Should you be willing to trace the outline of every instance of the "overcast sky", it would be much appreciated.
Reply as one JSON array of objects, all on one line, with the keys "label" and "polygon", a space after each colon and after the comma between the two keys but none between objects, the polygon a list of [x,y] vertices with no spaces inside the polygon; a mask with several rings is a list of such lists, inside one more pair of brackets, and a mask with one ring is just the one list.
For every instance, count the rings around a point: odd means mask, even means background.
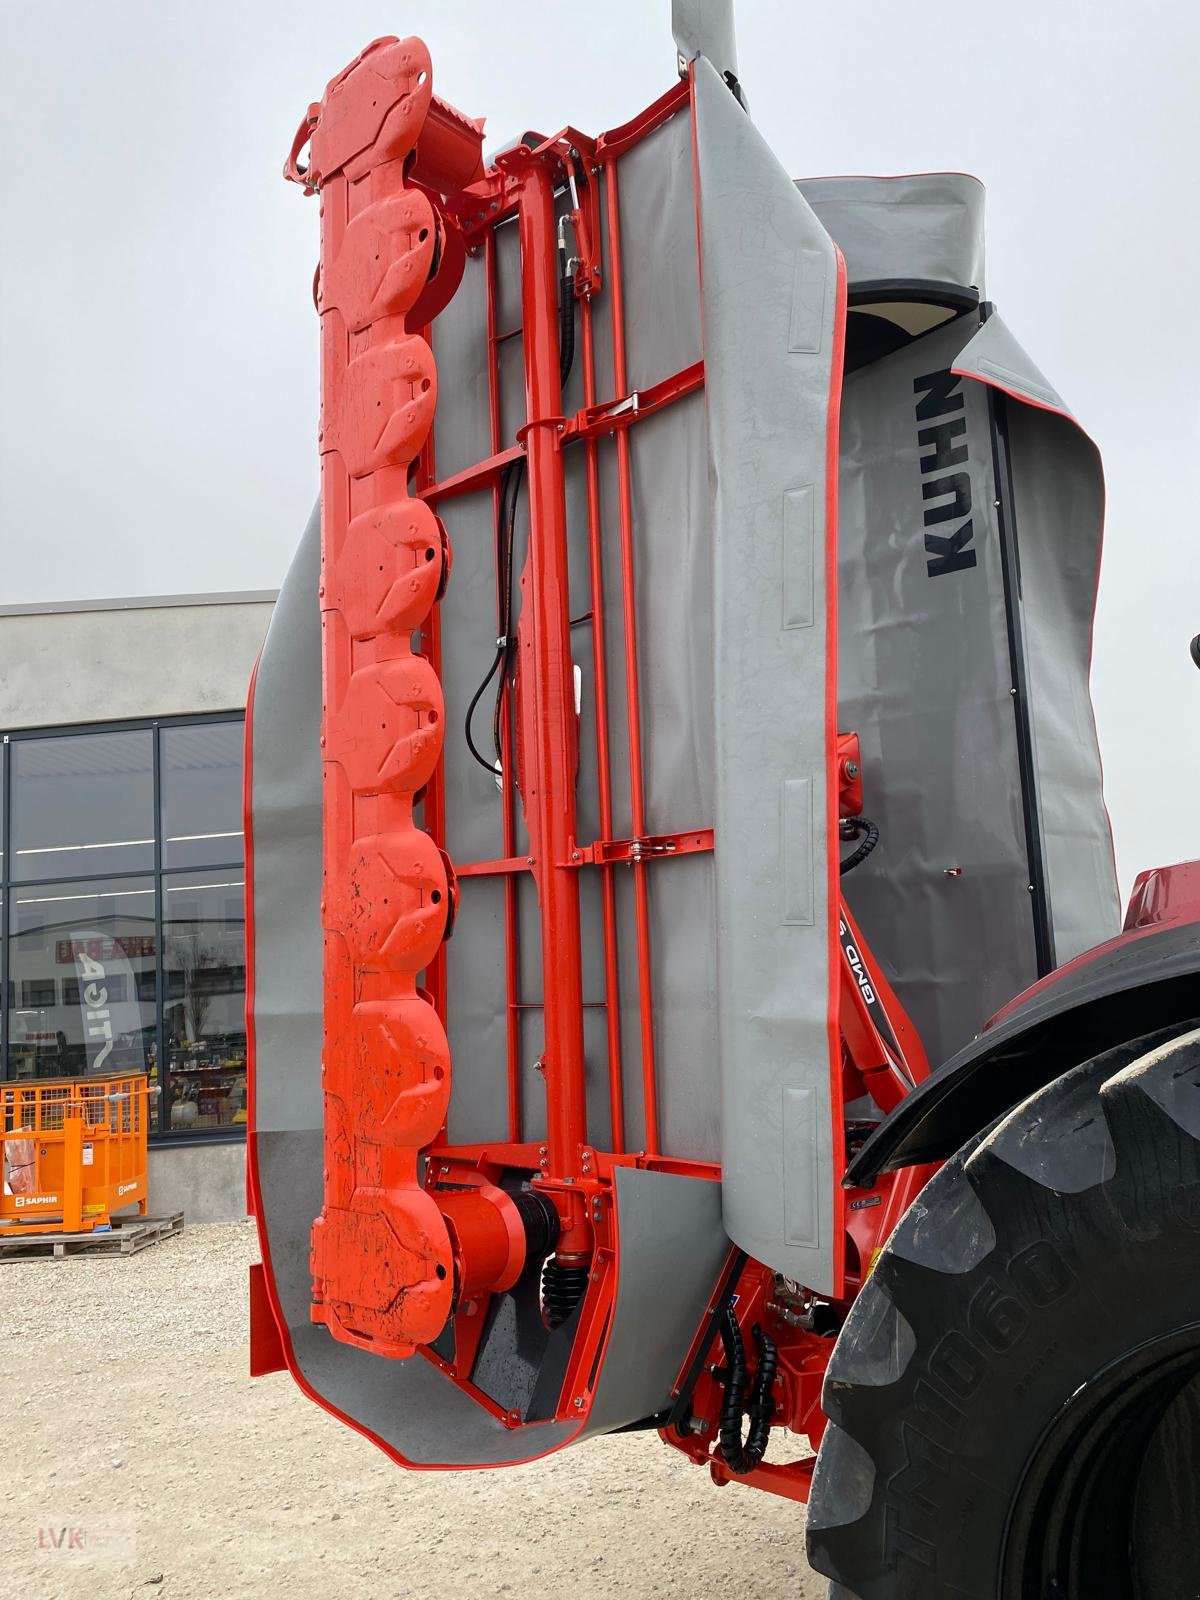
[{"label": "overcast sky", "polygon": [[[668,0],[607,0],[600,8],[533,0],[169,0],[0,0],[0,149],[0,520],[4,549],[0,603],[278,586],[316,489],[317,328],[309,294],[317,246],[317,207],[279,174],[304,107],[369,39],[385,33],[419,32],[431,48],[437,89],[467,113],[488,116],[489,142],[527,127],[599,130],[623,122],[674,80]],[[1093,685],[1124,883],[1141,866],[1200,854],[1200,678],[1187,659],[1187,639],[1199,629],[1200,325],[1194,306],[1199,237],[1194,166],[1200,139],[1200,11],[1191,0],[1145,0],[1137,6],[1048,0],[937,8],[911,0],[845,6],[742,0],[737,9],[740,67],[756,121],[794,175],[970,170],[988,185],[990,298],[1105,452],[1109,512]]]}]

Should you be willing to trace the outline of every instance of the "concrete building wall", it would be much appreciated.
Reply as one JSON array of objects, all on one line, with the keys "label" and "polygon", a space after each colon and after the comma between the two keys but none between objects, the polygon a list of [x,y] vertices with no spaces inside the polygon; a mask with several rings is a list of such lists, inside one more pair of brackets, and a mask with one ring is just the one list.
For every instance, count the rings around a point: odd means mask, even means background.
[{"label": "concrete building wall", "polygon": [[188,1223],[232,1222],[247,1215],[245,1185],[245,1143],[239,1141],[171,1147],[168,1143],[153,1145],[148,1152],[149,1213],[160,1216],[182,1210]]},{"label": "concrete building wall", "polygon": [[[270,619],[275,597],[270,591],[224,595],[174,596],[55,605],[19,606],[0,610],[0,733],[22,729],[234,711],[245,705],[250,676]],[[245,1144],[238,1141],[173,1145],[167,1140],[152,1145],[149,1152],[149,1207],[156,1214],[182,1211],[191,1223],[232,1221],[245,1216]]]},{"label": "concrete building wall", "polygon": [[245,704],[250,675],[270,619],[274,596],[266,592],[225,596],[161,597],[144,600],[81,603],[77,605],[16,607],[0,612],[0,730],[234,710]]}]

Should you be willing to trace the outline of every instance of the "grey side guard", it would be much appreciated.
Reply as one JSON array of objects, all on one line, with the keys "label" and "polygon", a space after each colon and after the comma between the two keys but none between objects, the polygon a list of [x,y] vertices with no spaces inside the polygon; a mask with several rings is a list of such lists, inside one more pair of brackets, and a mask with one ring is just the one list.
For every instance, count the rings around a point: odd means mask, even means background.
[{"label": "grey side guard", "polygon": [[836,904],[831,855],[830,751],[835,733],[832,690],[835,600],[826,557],[836,533],[829,485],[836,482],[836,434],[845,292],[838,251],[710,62],[694,64],[710,486],[714,504],[715,859],[724,1222],[729,1236],[753,1257],[824,1292],[835,1278],[830,1061],[836,1050],[836,992],[830,969],[831,920]]},{"label": "grey side guard", "polygon": [[1022,576],[1022,624],[1044,864],[1055,960],[1064,964],[1120,930],[1121,912],[1110,824],[1103,800],[1103,773],[1089,686],[1093,623],[1102,545],[1104,486],[1099,451],[994,311],[959,353],[952,370],[999,390],[1019,403],[1006,409],[1013,501]]}]

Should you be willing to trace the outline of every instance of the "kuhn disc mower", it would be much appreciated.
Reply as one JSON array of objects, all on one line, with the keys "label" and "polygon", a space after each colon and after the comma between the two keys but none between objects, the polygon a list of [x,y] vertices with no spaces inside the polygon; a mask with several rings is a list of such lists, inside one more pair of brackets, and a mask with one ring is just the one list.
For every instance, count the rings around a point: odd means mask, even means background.
[{"label": "kuhn disc mower", "polygon": [[264,1257],[252,1284],[254,1369],[288,1368],[305,1391],[408,1468],[472,1468],[527,1461],[599,1432],[648,1427],[713,1475],[809,1502],[809,1555],[843,1597],[1182,1596],[1200,1593],[1194,1493],[1200,1424],[1200,867],[1143,874],[1122,931],[1087,681],[1103,500],[1098,454],[984,296],[982,188],[962,174],[791,181],[754,128],[739,81],[727,7],[677,0],[677,82],[635,119],[606,133],[529,133],[484,161],[482,125],[434,94],[440,71],[418,39],[376,41],[334,80],[302,121],[286,174],[320,197],[323,495],[279,599],[253,690],[246,763],[250,880],[250,1186]]}]

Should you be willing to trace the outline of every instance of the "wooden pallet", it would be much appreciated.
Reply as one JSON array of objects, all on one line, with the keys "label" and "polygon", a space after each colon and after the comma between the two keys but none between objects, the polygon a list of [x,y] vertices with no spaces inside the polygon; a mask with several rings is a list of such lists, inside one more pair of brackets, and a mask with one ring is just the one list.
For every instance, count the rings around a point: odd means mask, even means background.
[{"label": "wooden pallet", "polygon": [[162,1240],[180,1234],[184,1225],[184,1213],[178,1212],[171,1215],[115,1217],[109,1230],[76,1233],[36,1232],[0,1235],[0,1261],[22,1260],[73,1255],[128,1256]]}]

